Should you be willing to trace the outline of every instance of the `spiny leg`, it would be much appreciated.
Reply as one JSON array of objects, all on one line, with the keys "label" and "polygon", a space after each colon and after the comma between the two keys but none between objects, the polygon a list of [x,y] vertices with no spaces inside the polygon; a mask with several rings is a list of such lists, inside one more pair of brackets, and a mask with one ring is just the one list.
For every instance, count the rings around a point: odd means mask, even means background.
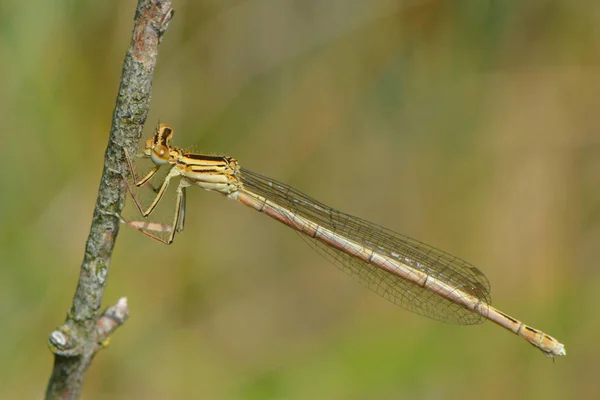
[{"label": "spiny leg", "polygon": [[[172,243],[176,231],[180,232],[183,228],[185,212],[180,210],[185,207],[185,187],[189,186],[188,180],[181,180],[177,190],[177,200],[174,220],[172,226],[146,221],[131,221],[120,215],[119,216],[122,222],[127,224],[135,229],[152,238],[166,244]],[[128,190],[141,215],[145,218],[152,213],[165,194],[170,182],[172,178],[181,175],[174,164],[161,184],[160,188],[154,192],[158,193],[145,211],[144,208],[138,198],[133,187],[130,184],[128,180],[124,178]],[[141,186],[148,182],[156,173],[160,167],[160,165],[155,166],[145,177],[138,181],[137,180],[132,160],[125,149],[126,158],[128,162],[130,172],[136,187]],[[170,232],[169,238],[166,240],[161,237],[150,232]]]},{"label": "spiny leg", "polygon": [[[126,181],[128,189],[134,200],[138,209],[143,216],[146,217],[151,214],[164,195],[171,179],[176,176],[180,175],[180,174],[175,165],[172,165],[170,171],[164,179],[160,187],[157,192],[157,195],[145,211],[133,189],[130,185],[128,181]],[[134,183],[137,187],[141,186],[150,180],[156,173],[161,166],[162,165],[156,165],[144,178]],[[136,177],[134,167],[131,159],[126,150],[125,152],[131,174],[135,182]]]},{"label": "spiny leg", "polygon": [[[177,193],[176,206],[172,225],[166,225],[144,221],[130,221],[122,217],[120,217],[122,221],[147,236],[158,241],[168,245],[172,243],[177,232],[183,231],[185,219],[186,193],[186,187],[190,186],[189,181],[182,179],[179,184],[176,193]],[[149,232],[170,232],[169,237],[165,240],[164,238]],[[163,182],[163,188],[165,185]]]},{"label": "spiny leg", "polygon": [[[136,175],[134,166],[133,161],[129,155],[128,151],[124,149],[125,154],[129,169],[129,172],[136,187],[140,187],[150,180],[158,171],[162,165],[157,165],[152,168],[147,174],[147,175],[138,181]],[[137,208],[142,215],[147,216],[145,213],[144,208],[135,191],[131,186],[128,179],[124,177],[128,192],[129,192]],[[153,186],[153,190],[158,193],[158,192]]]},{"label": "spiny leg", "polygon": [[[140,210],[144,218],[152,213],[166,192],[166,188],[167,189],[172,178],[180,175],[179,171],[177,170],[176,166],[172,166],[169,172],[165,178],[157,193],[156,197],[154,199],[145,211]],[[180,184],[181,187],[181,181]],[[178,190],[179,192],[179,187]]]},{"label": "spiny leg", "polygon": [[182,179],[178,187],[177,194],[177,204],[176,213],[178,210],[178,214],[174,218],[176,230],[178,232],[182,232],[184,228],[186,209],[186,189],[189,185],[189,181]]},{"label": "spiny leg", "polygon": [[139,187],[151,179],[156,173],[161,166],[162,165],[157,165],[144,177],[137,182],[137,177],[135,172],[135,168],[133,162],[127,150],[128,149],[123,148],[126,158],[128,164],[129,170],[134,182],[135,182],[135,186]]}]

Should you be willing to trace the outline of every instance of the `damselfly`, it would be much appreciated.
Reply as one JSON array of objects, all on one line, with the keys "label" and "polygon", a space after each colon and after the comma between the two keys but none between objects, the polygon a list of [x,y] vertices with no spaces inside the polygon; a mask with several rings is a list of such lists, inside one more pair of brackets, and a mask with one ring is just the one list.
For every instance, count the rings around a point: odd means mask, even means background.
[{"label": "damselfly", "polygon": [[[468,325],[481,323],[488,319],[523,338],[550,357],[566,355],[564,345],[545,333],[531,327],[491,306],[489,282],[481,271],[466,261],[423,243],[364,220],[336,210],[317,201],[289,186],[241,167],[235,158],[186,152],[170,144],[174,131],[168,124],[160,124],[152,138],[147,140],[141,156],[150,158],[156,166],[140,180],[136,178],[131,158],[127,155],[130,171],[134,178],[135,186],[139,187],[150,181],[162,166],[167,166],[169,170],[151,204],[144,209],[128,184],[136,205],[144,217],[150,215],[161,200],[173,178],[180,177],[176,192],[176,206],[172,225],[127,220],[121,217],[122,221],[151,237],[167,244],[172,243],[176,233],[184,230],[186,189],[193,184],[210,191],[218,192],[251,208],[261,212],[301,233],[309,244],[348,274],[355,276],[366,286],[392,302],[418,314],[446,322]],[[166,239],[157,234],[166,234]]]}]

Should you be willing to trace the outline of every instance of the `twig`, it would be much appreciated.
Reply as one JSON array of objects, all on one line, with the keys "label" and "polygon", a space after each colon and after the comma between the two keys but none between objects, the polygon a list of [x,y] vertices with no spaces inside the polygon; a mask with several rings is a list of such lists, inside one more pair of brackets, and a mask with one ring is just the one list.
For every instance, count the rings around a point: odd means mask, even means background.
[{"label": "twig", "polygon": [[149,110],[151,95],[152,77],[158,53],[158,46],[173,14],[170,0],[138,0],[131,43],[124,60],[121,81],[115,108],[96,205],[83,259],[77,288],[65,322],[49,335],[49,346],[55,357],[53,370],[47,388],[46,399],[76,399],[80,395],[84,376],[95,354],[107,345],[110,334],[127,320],[128,313],[127,302],[124,298],[100,316],[99,312],[107,279],[111,255],[119,229],[119,218],[115,215],[123,209],[126,191],[121,171],[126,171],[127,166],[123,148],[134,154]]},{"label": "twig", "polygon": [[129,316],[129,312],[127,300],[124,296],[114,305],[110,307],[102,314],[98,320],[96,333],[97,335],[97,342],[106,348],[111,335],[117,328],[125,323]]}]

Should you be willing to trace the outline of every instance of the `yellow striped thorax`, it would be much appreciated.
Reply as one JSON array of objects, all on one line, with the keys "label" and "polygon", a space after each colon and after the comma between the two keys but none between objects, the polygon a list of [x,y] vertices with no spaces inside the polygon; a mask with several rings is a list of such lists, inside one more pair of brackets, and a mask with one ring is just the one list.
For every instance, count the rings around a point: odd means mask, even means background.
[{"label": "yellow striped thorax", "polygon": [[171,164],[175,166],[176,174],[180,175],[192,184],[196,184],[207,190],[214,190],[225,194],[229,194],[239,190],[242,186],[239,176],[240,167],[236,159],[226,156],[202,154],[186,152],[169,144],[175,131],[169,124],[159,124],[153,137],[147,140],[144,150],[144,155],[148,157],[158,166],[166,164]]}]

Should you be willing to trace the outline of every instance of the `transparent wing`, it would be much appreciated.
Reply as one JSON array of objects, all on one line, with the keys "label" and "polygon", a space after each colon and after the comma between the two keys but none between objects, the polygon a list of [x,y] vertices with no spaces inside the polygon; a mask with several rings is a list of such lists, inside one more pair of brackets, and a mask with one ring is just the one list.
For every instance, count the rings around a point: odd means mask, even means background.
[{"label": "transparent wing", "polygon": [[[468,262],[419,241],[392,231],[362,219],[336,210],[317,201],[287,185],[242,168],[240,172],[240,179],[246,189],[292,211],[295,215],[299,215],[352,241],[427,274],[477,298],[485,305],[491,304],[489,282],[482,272]],[[344,272],[357,280],[386,299],[412,312],[444,322],[468,325],[480,323],[486,320],[483,316],[422,287],[401,278],[340,250],[331,247],[317,239],[301,234],[305,241]]]}]

